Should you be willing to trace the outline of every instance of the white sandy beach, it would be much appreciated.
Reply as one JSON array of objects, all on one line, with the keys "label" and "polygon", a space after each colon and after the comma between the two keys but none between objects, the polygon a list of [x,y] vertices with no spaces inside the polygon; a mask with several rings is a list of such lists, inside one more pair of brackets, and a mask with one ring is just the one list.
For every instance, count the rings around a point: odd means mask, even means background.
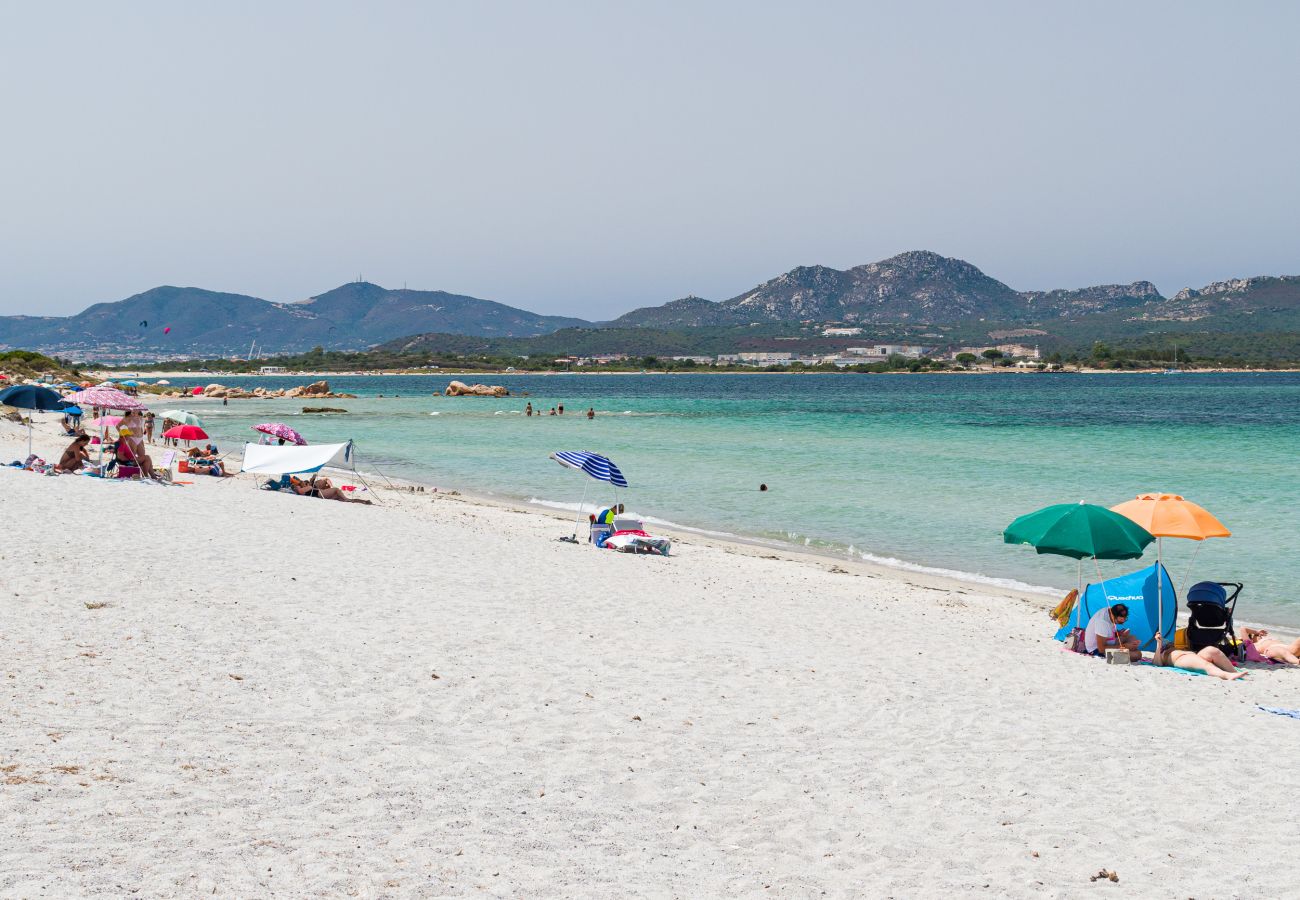
[{"label": "white sandy beach", "polygon": [[[389,506],[372,508],[255,491],[245,478],[168,487],[1,470],[0,477],[0,894],[7,896],[782,896],[1275,897],[1300,895],[1291,861],[1300,795],[1300,721],[1262,712],[1257,706],[1300,707],[1300,670],[1259,670],[1232,684],[1146,667],[1117,667],[1061,652],[1040,604],[978,586],[688,537],[666,559],[628,556],[555,542],[570,526],[546,514],[431,494],[381,493]],[[25,431],[0,421],[0,461],[26,456]],[[37,449],[56,459],[64,440],[41,435]],[[1101,867],[1118,872],[1119,883],[1088,881]]]}]

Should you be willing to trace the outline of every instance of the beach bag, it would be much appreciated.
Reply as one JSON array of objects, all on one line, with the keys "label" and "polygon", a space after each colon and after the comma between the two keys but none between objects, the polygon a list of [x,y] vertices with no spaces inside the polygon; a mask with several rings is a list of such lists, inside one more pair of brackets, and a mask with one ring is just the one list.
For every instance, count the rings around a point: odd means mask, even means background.
[{"label": "beach bag", "polygon": [[1064,649],[1070,652],[1082,654],[1087,654],[1084,629],[1076,627],[1066,636],[1063,642]]}]

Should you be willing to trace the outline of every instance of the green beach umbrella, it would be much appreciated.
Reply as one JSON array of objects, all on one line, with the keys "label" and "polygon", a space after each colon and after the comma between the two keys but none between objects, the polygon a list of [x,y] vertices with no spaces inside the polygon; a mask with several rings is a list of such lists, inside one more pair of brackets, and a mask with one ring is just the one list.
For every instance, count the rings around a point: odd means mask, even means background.
[{"label": "green beach umbrella", "polygon": [[181,410],[170,410],[161,413],[161,417],[165,419],[169,419],[183,425],[189,425],[202,426],[202,421],[198,416],[190,412]]},{"label": "green beach umbrella", "polygon": [[1119,560],[1141,558],[1145,548],[1156,539],[1150,532],[1127,517],[1100,506],[1081,502],[1076,504],[1056,504],[1017,518],[1003,532],[1004,542],[1010,544],[1027,544],[1034,547],[1039,554],[1049,553],[1081,560],[1086,558]]},{"label": "green beach umbrella", "polygon": [[1010,544],[1027,544],[1034,547],[1037,553],[1063,555],[1077,560],[1078,595],[1082,596],[1082,559],[1092,558],[1097,569],[1099,582],[1104,581],[1097,560],[1104,559],[1118,560],[1139,558],[1155,538],[1150,532],[1127,517],[1100,506],[1081,502],[1074,504],[1058,504],[1018,517],[1003,532],[1004,542]]}]

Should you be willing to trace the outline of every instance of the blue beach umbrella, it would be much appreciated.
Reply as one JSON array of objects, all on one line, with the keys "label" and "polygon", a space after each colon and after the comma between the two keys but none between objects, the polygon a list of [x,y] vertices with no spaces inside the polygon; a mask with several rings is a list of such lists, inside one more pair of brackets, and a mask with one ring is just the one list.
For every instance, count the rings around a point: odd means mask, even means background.
[{"label": "blue beach umbrella", "polygon": [[550,457],[563,466],[581,471],[596,480],[609,482],[616,487],[628,488],[628,483],[619,468],[607,457],[588,451],[556,451]]},{"label": "blue beach umbrella", "polygon": [[[15,385],[0,392],[0,404],[33,411],[61,411],[65,404],[62,398],[54,391],[47,388],[34,385]],[[32,427],[28,416],[29,448],[29,457],[32,451]]]},{"label": "blue beach umbrella", "polygon": [[83,411],[78,405],[69,405],[64,407],[62,411],[67,415],[78,416],[83,415]]},{"label": "blue beach umbrella", "polygon": [[17,408],[38,411],[56,411],[62,409],[63,399],[54,391],[44,387],[33,385],[17,385],[0,391],[0,404],[6,405]]},{"label": "blue beach umbrella", "polygon": [[[603,455],[588,451],[556,451],[549,456],[562,466],[582,472],[594,480],[607,482],[616,488],[620,487],[627,488],[628,483],[622,472],[613,461]],[[584,481],[584,492],[575,519],[574,535],[563,540],[577,544],[576,535],[589,482]]]}]

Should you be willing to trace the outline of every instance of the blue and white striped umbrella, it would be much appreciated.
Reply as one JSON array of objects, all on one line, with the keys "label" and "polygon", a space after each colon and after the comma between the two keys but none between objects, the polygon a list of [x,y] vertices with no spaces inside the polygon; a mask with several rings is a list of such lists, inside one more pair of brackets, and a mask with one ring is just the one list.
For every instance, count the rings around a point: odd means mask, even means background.
[{"label": "blue and white striped umbrella", "polygon": [[618,467],[607,457],[588,451],[557,451],[549,456],[563,466],[583,472],[594,479],[611,483],[615,487],[628,488],[628,483]]}]

